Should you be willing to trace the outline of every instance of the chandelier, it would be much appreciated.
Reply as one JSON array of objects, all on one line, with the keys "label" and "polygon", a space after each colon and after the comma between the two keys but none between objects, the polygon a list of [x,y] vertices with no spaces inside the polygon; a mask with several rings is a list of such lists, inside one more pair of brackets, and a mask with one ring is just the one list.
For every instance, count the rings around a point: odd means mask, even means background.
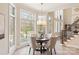
[{"label": "chandelier", "polygon": [[47,26],[45,25],[47,25],[47,21],[43,18],[42,13],[43,9],[42,6],[43,8],[43,3],[41,3],[41,16],[37,21],[37,25]]}]

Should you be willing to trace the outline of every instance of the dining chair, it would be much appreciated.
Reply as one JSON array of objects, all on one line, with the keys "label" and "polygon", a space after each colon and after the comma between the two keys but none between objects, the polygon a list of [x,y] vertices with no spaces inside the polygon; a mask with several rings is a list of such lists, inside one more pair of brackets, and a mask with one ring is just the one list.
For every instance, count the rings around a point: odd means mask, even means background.
[{"label": "dining chair", "polygon": [[56,49],[55,48],[57,37],[51,37],[47,45],[48,50],[51,54],[52,56],[52,49],[54,49],[54,53],[56,54]]},{"label": "dining chair", "polygon": [[40,43],[39,45],[36,41],[36,37],[31,37],[31,45],[29,51],[29,55],[32,47],[33,51],[33,56],[35,53],[35,51],[38,51],[36,50],[40,48]]}]

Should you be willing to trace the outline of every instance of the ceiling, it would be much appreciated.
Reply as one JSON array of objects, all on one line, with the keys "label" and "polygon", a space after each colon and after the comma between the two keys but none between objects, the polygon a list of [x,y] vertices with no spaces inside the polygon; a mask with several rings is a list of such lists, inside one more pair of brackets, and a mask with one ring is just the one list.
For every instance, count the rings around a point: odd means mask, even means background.
[{"label": "ceiling", "polygon": [[79,6],[79,3],[43,3],[43,5],[40,4],[42,3],[27,3],[26,5],[29,7],[34,9],[38,11],[49,12],[59,9],[69,8],[72,7]]}]

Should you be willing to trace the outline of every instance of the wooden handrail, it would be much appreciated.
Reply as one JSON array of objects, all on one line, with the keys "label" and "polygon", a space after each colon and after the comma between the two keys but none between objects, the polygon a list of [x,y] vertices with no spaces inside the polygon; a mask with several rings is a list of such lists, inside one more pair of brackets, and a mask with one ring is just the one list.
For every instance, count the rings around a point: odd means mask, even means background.
[{"label": "wooden handrail", "polygon": [[[61,31],[62,33],[61,32],[61,37],[62,41],[61,41],[63,45],[65,40],[66,42],[68,38],[71,38],[69,37],[74,35],[72,34],[73,30],[72,27],[77,25],[78,21],[79,23],[79,18],[78,20],[74,21],[74,23],[70,24],[66,24],[64,29],[66,29]],[[68,33],[71,32],[70,36],[68,36],[67,31]],[[74,28],[76,28],[75,26]]]},{"label": "wooden handrail", "polygon": [[74,21],[75,22],[70,25],[72,26],[78,23],[79,22],[79,18],[78,20]]}]

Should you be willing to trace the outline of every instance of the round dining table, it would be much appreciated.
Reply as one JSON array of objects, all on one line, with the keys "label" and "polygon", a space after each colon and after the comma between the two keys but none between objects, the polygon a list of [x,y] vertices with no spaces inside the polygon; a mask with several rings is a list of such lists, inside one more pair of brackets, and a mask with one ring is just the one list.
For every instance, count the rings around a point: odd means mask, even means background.
[{"label": "round dining table", "polygon": [[38,44],[39,42],[41,47],[40,46],[40,51],[41,55],[45,50],[46,52],[46,50],[43,45],[43,43],[47,43],[45,42],[49,41],[50,40],[45,38],[41,39],[38,39],[36,40]]}]

